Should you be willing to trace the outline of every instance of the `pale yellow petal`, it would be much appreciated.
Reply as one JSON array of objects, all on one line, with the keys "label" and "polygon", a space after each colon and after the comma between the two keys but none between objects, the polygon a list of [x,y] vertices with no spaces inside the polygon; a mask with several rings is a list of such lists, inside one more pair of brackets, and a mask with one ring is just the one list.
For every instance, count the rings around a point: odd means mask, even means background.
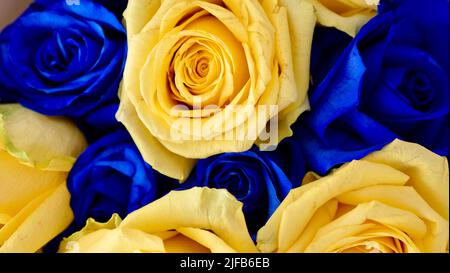
[{"label": "pale yellow petal", "polygon": [[[384,225],[380,225],[372,223],[364,223],[360,224],[343,226],[339,226],[325,234],[321,236],[317,236],[311,245],[309,245],[305,252],[310,253],[321,253],[344,252],[348,253],[355,252],[370,252],[371,251],[385,253],[419,253],[421,251],[413,240],[404,232],[392,226]],[[356,251],[355,248],[360,249],[359,251]]]},{"label": "pale yellow petal", "polygon": [[312,4],[306,1],[284,0],[280,0],[280,4],[287,9],[288,16],[289,28],[293,62],[293,67],[297,93],[297,101],[282,111],[279,116],[279,135],[280,141],[287,137],[292,136],[291,125],[296,122],[301,113],[309,110],[310,106],[307,94],[310,82],[310,60],[313,36],[316,23],[316,17],[314,13],[314,8]]},{"label": "pale yellow petal", "polygon": [[344,32],[353,37],[355,37],[361,28],[363,26],[377,14],[376,10],[377,6],[375,5],[369,5],[365,0],[313,0],[312,2],[314,5],[319,24],[329,27],[334,27]]},{"label": "pale yellow petal", "polygon": [[164,241],[164,247],[166,252],[169,253],[209,253],[212,251],[211,250],[195,241],[181,234],[179,234]]},{"label": "pale yellow petal", "polygon": [[258,233],[257,241],[259,249],[265,252],[271,252],[276,251],[285,252],[298,239],[311,218],[320,207],[333,198],[346,192],[374,185],[404,185],[410,178],[403,173],[385,165],[362,161],[355,161],[337,170],[328,176],[292,191],[263,228]]},{"label": "pale yellow petal", "polygon": [[338,204],[337,200],[333,199],[320,208],[316,212],[309,222],[307,226],[300,236],[298,240],[286,251],[289,253],[301,253],[305,251],[305,250],[314,238],[318,230],[322,227],[329,223],[335,218],[336,212],[338,208]]},{"label": "pale yellow petal", "polygon": [[127,31],[128,37],[132,37],[135,34],[140,32],[157,11],[163,1],[164,0],[129,0],[127,8],[123,14]]},{"label": "pale yellow petal", "polygon": [[242,211],[242,204],[226,191],[206,188],[195,188],[187,191],[173,192],[141,209],[129,214],[122,222],[116,214],[106,223],[98,223],[94,220],[90,219],[84,229],[72,235],[63,241],[60,247],[60,252],[120,252],[124,253],[135,252],[210,252],[221,253],[244,252],[257,252],[248,232]]},{"label": "pale yellow petal", "polygon": [[86,224],[83,229],[70,235],[68,238],[64,238],[60,245],[59,252],[75,251],[74,246],[76,245],[75,243],[85,236],[86,236],[99,230],[112,230],[118,227],[122,220],[118,214],[114,214],[108,221],[104,223],[96,222],[94,219],[90,218],[86,221]]},{"label": "pale yellow petal", "polygon": [[394,167],[412,178],[408,181],[408,185],[413,187],[426,202],[443,217],[448,221],[449,217],[449,165],[446,157],[442,157],[417,144],[396,140],[382,150],[367,156],[364,160],[385,164]]},{"label": "pale yellow petal", "polygon": [[400,186],[374,186],[365,188],[355,191],[346,193],[338,197],[338,200],[342,203],[354,205],[369,202],[375,200],[389,206],[401,209],[410,212],[419,217],[425,222],[427,231],[421,238],[423,242],[421,248],[422,246],[424,252],[445,252],[448,244],[449,234],[449,223],[435,211],[425,201],[416,191],[413,187]]},{"label": "pale yellow petal", "polygon": [[208,230],[212,231],[233,249],[239,252],[255,252],[256,250],[247,229],[242,209],[242,203],[238,202],[234,197],[225,190],[219,190],[204,188],[195,188],[185,191],[175,191],[143,208],[132,213],[123,221],[120,227],[141,230],[147,233],[154,233],[186,227]]},{"label": "pale yellow petal", "polygon": [[83,237],[78,241],[70,241],[66,243],[67,253],[159,253],[165,252],[161,239],[155,236],[147,234],[138,230],[131,230],[118,228],[111,230],[98,230]]},{"label": "pale yellow petal", "polygon": [[412,212],[394,207],[392,207],[376,201],[372,201],[368,203],[362,203],[348,213],[333,221],[320,229],[316,235],[319,237],[329,233],[334,229],[341,226],[344,227],[346,226],[361,225],[369,221],[379,223],[387,226],[391,226],[401,230],[413,238],[419,239],[425,236],[427,232],[427,227],[424,221]]},{"label": "pale yellow petal", "polygon": [[308,252],[333,252],[338,250],[349,249],[354,244],[370,241],[377,241],[381,238],[391,238],[401,240],[403,247],[392,249],[396,252],[419,252],[423,251],[428,252],[435,252],[428,249],[421,249],[417,246],[422,246],[422,239],[429,231],[425,222],[412,212],[394,207],[389,206],[376,201],[370,201],[372,202],[359,204],[356,208],[321,228],[316,234],[315,238],[305,251]]},{"label": "pale yellow petal", "polygon": [[54,188],[65,181],[67,173],[63,172],[54,172],[41,170],[22,164],[14,157],[5,151],[0,150],[0,213],[8,215],[12,217],[28,204],[32,200],[46,192]]},{"label": "pale yellow petal", "polygon": [[210,253],[235,253],[236,251],[228,245],[221,239],[217,236],[211,232],[203,229],[193,228],[178,228],[177,231],[196,242],[204,246],[212,252]]},{"label": "pale yellow petal", "polygon": [[0,246],[2,246],[10,237],[27,219],[51,193],[54,189],[54,188],[46,191],[37,196],[32,200],[24,207],[17,213],[13,217],[10,216],[10,220],[0,229]]},{"label": "pale yellow petal", "polygon": [[[14,218],[5,226],[0,231],[0,242],[4,241],[0,248],[0,252],[36,252],[51,240],[67,228],[73,219],[73,214],[70,205],[70,195],[64,182],[62,184],[49,193],[37,198],[26,207],[16,216],[17,220]],[[8,234],[9,224],[16,226],[11,230],[12,232],[5,241],[3,239],[4,229]]]},{"label": "pale yellow petal", "polygon": [[8,153],[17,158],[20,162],[29,166],[44,170],[57,171],[69,171],[78,156],[83,152],[87,145],[85,138],[78,128],[68,119],[56,117],[49,117],[36,113],[17,104],[7,104],[5,105],[0,105],[0,149],[7,151]]},{"label": "pale yellow petal", "polygon": [[127,97],[123,94],[120,108],[117,114],[117,119],[123,122],[132,136],[134,141],[138,147],[145,161],[161,173],[172,178],[177,179],[181,181],[185,181],[196,163],[196,160],[185,158],[171,152],[162,145],[145,127],[137,115],[134,108],[130,103]]},{"label": "pale yellow petal", "polygon": [[107,223],[99,223],[92,219],[88,219],[86,226],[80,231],[71,235],[70,237],[64,239],[60,246],[59,252],[74,253],[149,253],[164,252],[164,248],[163,241],[157,236],[145,233],[138,230],[117,228],[119,227],[121,221],[120,217],[115,213]]}]

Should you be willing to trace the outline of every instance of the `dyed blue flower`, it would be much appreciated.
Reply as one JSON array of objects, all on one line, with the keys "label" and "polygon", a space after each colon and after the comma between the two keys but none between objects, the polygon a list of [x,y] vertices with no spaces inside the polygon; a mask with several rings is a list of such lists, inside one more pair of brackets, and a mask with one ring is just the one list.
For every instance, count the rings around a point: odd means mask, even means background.
[{"label": "dyed blue flower", "polygon": [[[251,151],[240,153],[228,153],[215,156],[199,161],[193,172],[186,182],[181,187],[181,189],[187,189],[195,187],[205,187],[221,189],[226,189],[243,203],[243,210],[249,230],[254,235],[264,224],[277,208],[293,187],[300,186],[300,181],[291,182],[284,172],[267,156],[256,149],[249,150]],[[298,162],[299,166],[303,162]]]},{"label": "dyed blue flower", "polygon": [[[345,50],[329,72],[327,66],[323,67],[328,73],[323,81],[310,94],[312,111],[302,116],[298,122],[295,136],[301,143],[310,168],[323,175],[336,165],[361,158],[372,152],[381,148],[397,138],[418,143],[441,155],[448,156],[449,118],[449,35],[449,2],[445,0],[434,0],[425,2],[418,0],[397,0],[393,1],[382,1],[379,15],[369,22]],[[313,59],[322,54],[313,55]]]},{"label": "dyed blue flower", "polygon": [[78,159],[68,177],[67,184],[71,197],[71,206],[75,216],[75,225],[79,227],[84,226],[86,220],[91,217],[99,221],[107,221],[116,212],[123,218],[129,213],[146,205],[165,194],[178,184],[173,180],[165,177],[153,170],[143,159],[128,133],[120,130],[101,139],[89,147]]},{"label": "dyed blue flower", "polygon": [[0,99],[7,101],[18,101],[27,107],[44,114],[51,115],[81,116],[106,102],[117,98],[118,87],[121,79],[126,57],[126,35],[124,27],[113,13],[99,4],[92,0],[85,0],[77,2],[46,0],[36,0],[15,22],[3,30],[0,36]]}]

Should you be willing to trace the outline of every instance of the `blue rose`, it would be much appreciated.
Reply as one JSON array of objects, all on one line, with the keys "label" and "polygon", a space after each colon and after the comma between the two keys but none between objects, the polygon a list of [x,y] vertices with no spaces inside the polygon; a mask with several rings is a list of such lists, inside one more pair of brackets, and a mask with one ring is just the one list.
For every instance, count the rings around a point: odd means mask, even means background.
[{"label": "blue rose", "polygon": [[122,18],[122,15],[127,6],[128,2],[128,0],[95,0],[100,3],[112,11],[120,18]]},{"label": "blue rose", "polygon": [[205,187],[221,189],[226,189],[243,203],[243,210],[249,230],[253,235],[264,224],[277,208],[293,187],[300,186],[300,181],[291,182],[282,170],[267,156],[256,149],[249,150],[251,151],[240,153],[228,153],[222,154],[205,159],[198,162],[196,167],[188,179],[181,187],[181,189],[189,189],[195,187]]},{"label": "blue rose", "polygon": [[441,155],[448,156],[449,121],[448,117],[449,109],[449,2],[445,0],[422,1],[418,0],[398,0],[396,1],[382,1],[379,14],[362,29],[336,62],[324,79],[310,95],[312,111],[302,116],[296,126],[296,136],[301,143],[310,168],[323,175],[336,165],[361,158],[398,138],[423,145]]},{"label": "blue rose", "polygon": [[120,130],[104,137],[89,147],[78,159],[68,177],[67,184],[71,197],[71,206],[75,216],[75,224],[79,227],[84,226],[86,220],[91,217],[99,221],[108,221],[113,213],[117,213],[124,218],[129,213],[146,205],[170,191],[178,184],[174,181],[163,176],[152,169],[143,159],[128,133]]},{"label": "blue rose", "polygon": [[93,110],[104,102],[117,98],[118,87],[121,79],[126,57],[126,36],[125,29],[113,13],[99,4],[92,0],[72,1],[36,0],[15,22],[3,30],[0,36],[0,99],[17,101],[29,108],[47,115],[56,115],[79,116]]}]

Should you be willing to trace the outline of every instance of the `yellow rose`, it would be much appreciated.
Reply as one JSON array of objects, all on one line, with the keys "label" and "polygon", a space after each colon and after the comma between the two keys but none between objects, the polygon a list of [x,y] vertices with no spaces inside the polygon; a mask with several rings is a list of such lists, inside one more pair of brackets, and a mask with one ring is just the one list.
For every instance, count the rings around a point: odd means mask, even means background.
[{"label": "yellow rose", "polygon": [[377,11],[377,6],[380,0],[302,0],[304,1],[308,1],[314,5],[315,9],[315,13],[320,24],[327,27],[334,27],[344,32],[353,37],[357,34],[361,27],[376,15]]},{"label": "yellow rose", "polygon": [[68,226],[72,220],[73,216],[69,203],[70,197],[65,185],[66,177],[77,157],[85,148],[87,144],[82,134],[75,125],[65,119],[40,115],[16,104],[0,105],[0,252],[36,252]]},{"label": "yellow rose", "polygon": [[275,147],[283,138],[293,135],[290,127],[301,113],[309,109],[307,94],[310,79],[309,70],[312,39],[316,23],[336,27],[353,35],[368,20],[375,15],[376,6],[372,6],[361,0],[247,0],[130,0],[124,15],[128,36],[128,56],[121,89],[121,104],[116,118],[126,126],[147,162],[163,174],[184,181],[197,160],[221,153],[246,151],[256,143],[263,149]]},{"label": "yellow rose", "polygon": [[[176,0],[130,0],[124,15],[128,36],[129,51],[121,91],[121,105],[117,117],[127,127],[147,162],[160,172],[171,177],[184,180],[195,164],[194,160],[225,152],[239,152],[251,149],[272,117],[279,119],[279,140],[291,134],[290,126],[302,112],[308,109],[307,91],[309,78],[309,53],[311,45],[312,33],[306,33],[302,40],[295,39],[296,46],[292,48],[287,9],[277,1],[239,0],[208,1]],[[298,11],[295,23],[302,29],[314,26],[313,16]],[[293,63],[293,55],[301,59]]]},{"label": "yellow rose", "polygon": [[173,192],[141,209],[129,214],[122,222],[116,214],[108,223],[97,223],[92,219],[88,220],[86,227],[63,241],[60,247],[60,252],[102,253],[129,253],[152,252],[190,253],[205,252],[226,253],[235,252],[256,252],[257,250],[247,230],[241,204],[225,190],[202,188],[194,188],[189,190]]},{"label": "yellow rose", "polygon": [[373,153],[364,159],[347,164],[321,179],[309,174],[305,179],[305,185],[292,191],[264,227],[258,233],[258,248],[264,252],[419,252],[448,252],[449,230],[449,175],[447,158],[439,156],[418,145],[395,140],[381,151]]}]

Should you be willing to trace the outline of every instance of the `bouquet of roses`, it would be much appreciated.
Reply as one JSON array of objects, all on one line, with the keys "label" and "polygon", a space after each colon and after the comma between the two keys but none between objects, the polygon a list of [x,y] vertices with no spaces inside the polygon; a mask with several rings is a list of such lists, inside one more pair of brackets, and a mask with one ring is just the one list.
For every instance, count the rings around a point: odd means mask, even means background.
[{"label": "bouquet of roses", "polygon": [[217,253],[248,252],[384,252],[448,252],[449,232],[449,13],[449,0],[128,0],[36,0],[14,22],[2,30],[0,37],[0,252],[213,252]]}]

